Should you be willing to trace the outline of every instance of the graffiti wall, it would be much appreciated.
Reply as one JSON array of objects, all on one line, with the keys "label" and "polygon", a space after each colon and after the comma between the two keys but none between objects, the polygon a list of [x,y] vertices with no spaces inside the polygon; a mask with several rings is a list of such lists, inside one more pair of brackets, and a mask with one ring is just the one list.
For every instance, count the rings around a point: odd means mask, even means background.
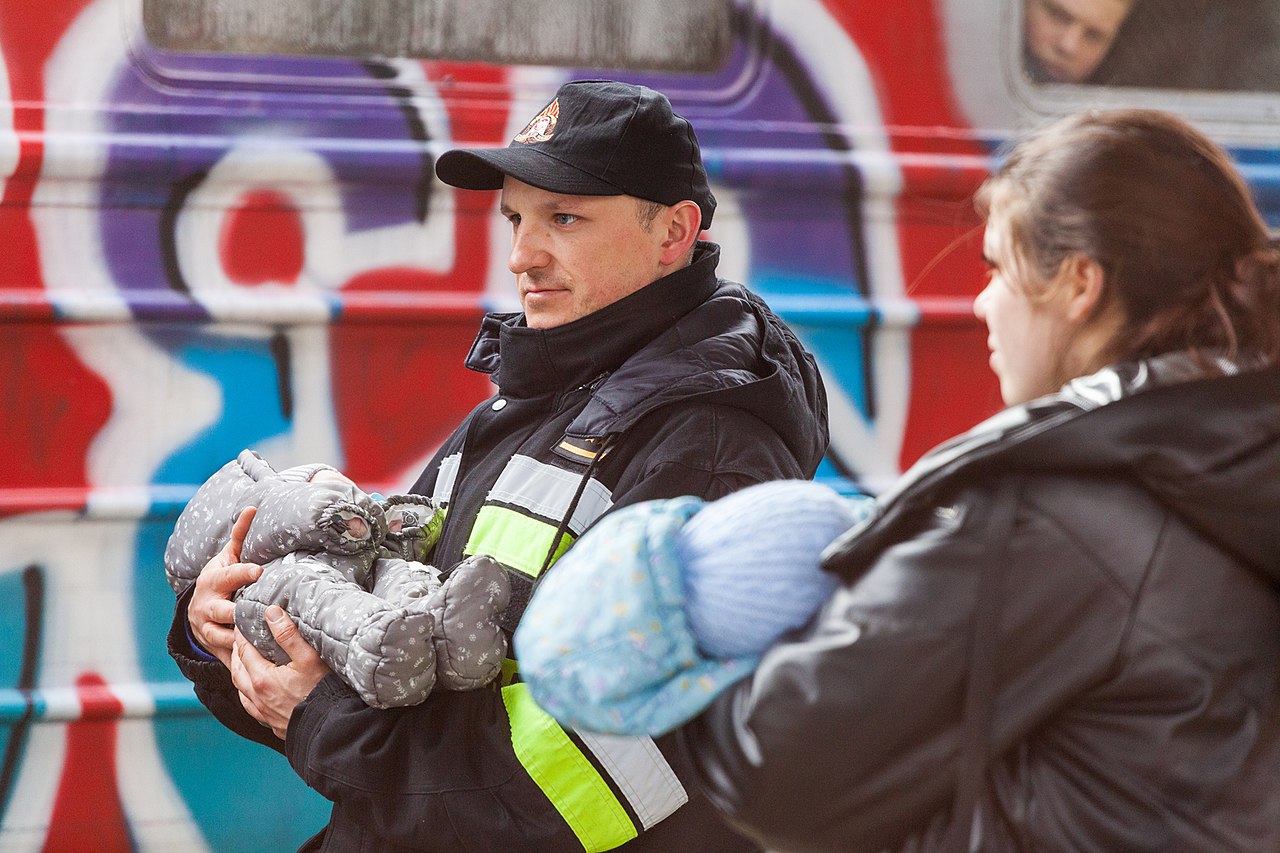
[{"label": "graffiti wall", "polygon": [[[832,402],[833,446],[819,475],[844,488],[878,489],[929,447],[993,412],[999,400],[969,303],[982,285],[977,222],[969,201],[1000,143],[1019,127],[1076,103],[1047,96],[1048,108],[1009,80],[1010,4],[996,0],[913,0],[889,6],[845,0],[743,0],[733,5],[729,57],[715,71],[692,73],[423,60],[179,53],[147,44],[140,0],[0,0],[0,333],[4,334],[0,448],[0,851],[271,851],[292,849],[324,823],[326,803],[299,782],[281,756],[228,734],[203,711],[163,648],[174,600],[163,576],[162,553],[176,516],[197,485],[245,446],[256,448],[280,467],[317,460],[335,464],[372,492],[404,489],[460,418],[491,392],[487,379],[461,366],[483,312],[516,305],[506,262],[509,227],[496,213],[496,194],[455,191],[433,179],[433,158],[452,145],[503,145],[567,78],[605,75],[665,90],[698,130],[720,207],[710,238],[724,245],[723,275],[749,283],[792,324],[820,362]],[[1275,200],[1275,157],[1264,146],[1244,144],[1261,192]]]}]

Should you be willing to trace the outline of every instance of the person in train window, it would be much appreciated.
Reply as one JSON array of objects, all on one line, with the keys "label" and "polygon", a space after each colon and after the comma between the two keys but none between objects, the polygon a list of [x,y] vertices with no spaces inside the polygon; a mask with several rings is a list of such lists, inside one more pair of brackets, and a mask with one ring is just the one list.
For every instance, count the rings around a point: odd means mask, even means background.
[{"label": "person in train window", "polygon": [[1024,66],[1027,74],[1034,82],[1088,83],[1110,50],[1137,0],[1026,0],[1024,8]]}]

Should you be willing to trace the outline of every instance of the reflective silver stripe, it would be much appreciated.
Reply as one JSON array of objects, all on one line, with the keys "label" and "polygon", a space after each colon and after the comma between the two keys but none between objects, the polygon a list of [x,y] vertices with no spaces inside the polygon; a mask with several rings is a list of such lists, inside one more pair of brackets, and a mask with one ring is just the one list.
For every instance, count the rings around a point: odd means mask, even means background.
[{"label": "reflective silver stripe", "polygon": [[439,506],[446,506],[449,502],[460,466],[462,452],[458,452],[447,457],[440,463],[432,496],[433,501]]},{"label": "reflective silver stripe", "polygon": [[632,809],[646,830],[672,814],[676,809],[688,802],[688,793],[652,739],[645,737],[627,737],[579,731],[574,732],[591,751],[627,799]]},{"label": "reflective silver stripe", "polygon": [[[497,480],[489,494],[488,500],[509,504],[548,519],[558,520],[564,517],[580,484],[581,475],[525,456],[517,455],[512,458]],[[587,484],[570,521],[568,529],[576,536],[612,506],[612,492],[593,478]]]}]

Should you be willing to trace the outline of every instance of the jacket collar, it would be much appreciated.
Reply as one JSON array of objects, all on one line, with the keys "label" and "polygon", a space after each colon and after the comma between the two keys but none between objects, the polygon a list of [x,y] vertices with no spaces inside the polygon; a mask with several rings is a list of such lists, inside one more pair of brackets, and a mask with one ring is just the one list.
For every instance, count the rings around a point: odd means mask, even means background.
[{"label": "jacket collar", "polygon": [[692,263],[587,316],[553,329],[528,329],[522,312],[487,314],[465,362],[468,368],[491,375],[503,395],[521,398],[557,393],[589,384],[620,366],[628,357],[711,296],[717,286],[715,272],[719,259],[719,246],[704,242],[698,244]]},{"label": "jacket collar", "polygon": [[1218,358],[1211,369],[1189,353],[1174,352],[1148,359],[1121,363],[1072,381],[1057,393],[1003,411],[924,455],[892,488],[878,498],[876,515],[830,544],[824,554],[826,567],[848,576],[858,574],[896,535],[897,526],[965,481],[1015,472],[1094,472],[1131,477],[1187,521],[1280,584],[1280,534],[1272,521],[1280,501],[1280,365],[1264,366],[1258,359],[1234,363]]}]

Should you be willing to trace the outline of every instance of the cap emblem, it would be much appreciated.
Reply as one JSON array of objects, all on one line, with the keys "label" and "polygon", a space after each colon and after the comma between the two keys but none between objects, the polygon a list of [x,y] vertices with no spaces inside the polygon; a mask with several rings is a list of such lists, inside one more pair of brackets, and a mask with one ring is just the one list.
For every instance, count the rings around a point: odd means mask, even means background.
[{"label": "cap emblem", "polygon": [[528,123],[524,129],[514,137],[514,141],[526,144],[546,141],[553,136],[558,119],[559,111],[558,98],[553,101]]}]

